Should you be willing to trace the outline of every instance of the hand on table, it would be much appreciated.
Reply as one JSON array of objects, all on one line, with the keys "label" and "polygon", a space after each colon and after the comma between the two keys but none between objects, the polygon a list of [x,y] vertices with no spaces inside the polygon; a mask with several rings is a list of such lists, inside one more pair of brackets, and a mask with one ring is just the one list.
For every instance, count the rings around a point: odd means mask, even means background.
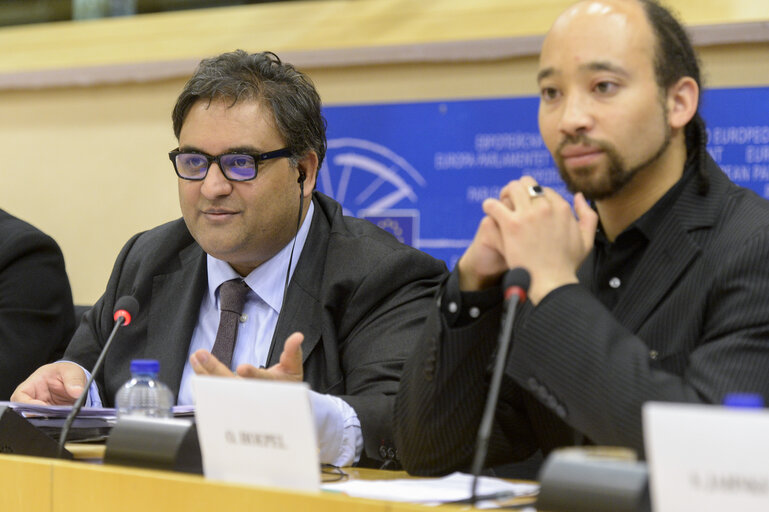
[{"label": "hand on table", "polygon": [[10,401],[40,405],[72,405],[83,391],[87,380],[84,372],[77,364],[69,362],[57,362],[41,366],[16,388]]}]

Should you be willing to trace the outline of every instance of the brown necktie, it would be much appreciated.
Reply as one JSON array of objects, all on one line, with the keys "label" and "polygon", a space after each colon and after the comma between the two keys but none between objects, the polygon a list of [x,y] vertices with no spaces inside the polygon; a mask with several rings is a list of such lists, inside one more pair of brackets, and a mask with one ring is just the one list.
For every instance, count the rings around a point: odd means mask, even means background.
[{"label": "brown necktie", "polygon": [[238,323],[249,287],[240,278],[221,283],[219,291],[220,312],[220,321],[213,348],[211,353],[226,366],[230,367],[237,335]]}]

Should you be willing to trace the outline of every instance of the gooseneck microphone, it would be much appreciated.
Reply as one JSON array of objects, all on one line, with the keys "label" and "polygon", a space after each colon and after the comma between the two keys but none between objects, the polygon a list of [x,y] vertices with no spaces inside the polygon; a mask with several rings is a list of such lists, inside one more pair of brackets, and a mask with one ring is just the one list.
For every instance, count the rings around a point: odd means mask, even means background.
[{"label": "gooseneck microphone", "polygon": [[120,327],[129,325],[132,319],[139,311],[139,303],[133,296],[122,296],[117,300],[113,317],[115,324],[91,372],[91,374],[81,394],[73,406],[60,432],[58,449],[59,459],[63,451],[70,428],[75,418],[82,408],[91,386],[97,373],[101,368],[107,352],[117,332]]},{"label": "gooseneck microphone", "polygon": [[473,477],[470,502],[474,504],[484,497],[477,495],[477,488],[478,478],[487,454],[489,441],[501,384],[501,380],[507,360],[514,321],[518,304],[525,302],[530,282],[529,272],[523,268],[518,267],[506,272],[503,278],[504,306],[502,323],[498,339],[498,348],[495,363],[485,406],[477,436],[476,445],[471,471]]}]

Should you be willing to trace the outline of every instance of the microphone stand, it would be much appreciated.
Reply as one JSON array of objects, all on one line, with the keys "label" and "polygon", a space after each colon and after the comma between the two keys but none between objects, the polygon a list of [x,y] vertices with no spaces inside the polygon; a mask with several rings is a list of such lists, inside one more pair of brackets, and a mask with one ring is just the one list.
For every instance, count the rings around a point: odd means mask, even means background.
[{"label": "microphone stand", "polygon": [[133,297],[127,296],[119,299],[117,303],[117,310],[114,315],[115,324],[94,366],[90,376],[81,394],[73,405],[72,409],[66,419],[59,436],[57,458],[61,458],[69,431],[74,420],[82,408],[91,386],[99,370],[100,370],[109,348],[113,341],[117,330],[122,326],[130,323],[132,314],[138,311],[138,303]]},{"label": "microphone stand", "polygon": [[[473,476],[470,503],[474,504],[481,498],[477,494],[477,488],[479,476],[488,451],[488,444],[495,413],[502,377],[507,360],[511,339],[512,331],[518,303],[525,301],[530,279],[529,272],[522,268],[516,268],[507,272],[503,279],[506,306],[498,341],[498,352],[496,357],[489,390],[477,436],[475,452],[471,470]],[[513,301],[513,295],[517,300]]]}]

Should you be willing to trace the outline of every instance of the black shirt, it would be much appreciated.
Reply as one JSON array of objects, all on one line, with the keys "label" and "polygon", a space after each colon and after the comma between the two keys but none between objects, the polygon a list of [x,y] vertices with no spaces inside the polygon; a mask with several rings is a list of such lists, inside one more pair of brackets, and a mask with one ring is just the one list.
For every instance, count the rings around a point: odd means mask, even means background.
[{"label": "black shirt", "polygon": [[609,309],[613,310],[623,292],[630,283],[634,271],[650,242],[654,238],[659,226],[677,201],[686,183],[696,173],[690,168],[675,185],[670,189],[645,213],[618,235],[614,242],[610,242],[599,224],[594,243],[594,252],[593,279],[590,291],[595,295],[597,299]]}]

